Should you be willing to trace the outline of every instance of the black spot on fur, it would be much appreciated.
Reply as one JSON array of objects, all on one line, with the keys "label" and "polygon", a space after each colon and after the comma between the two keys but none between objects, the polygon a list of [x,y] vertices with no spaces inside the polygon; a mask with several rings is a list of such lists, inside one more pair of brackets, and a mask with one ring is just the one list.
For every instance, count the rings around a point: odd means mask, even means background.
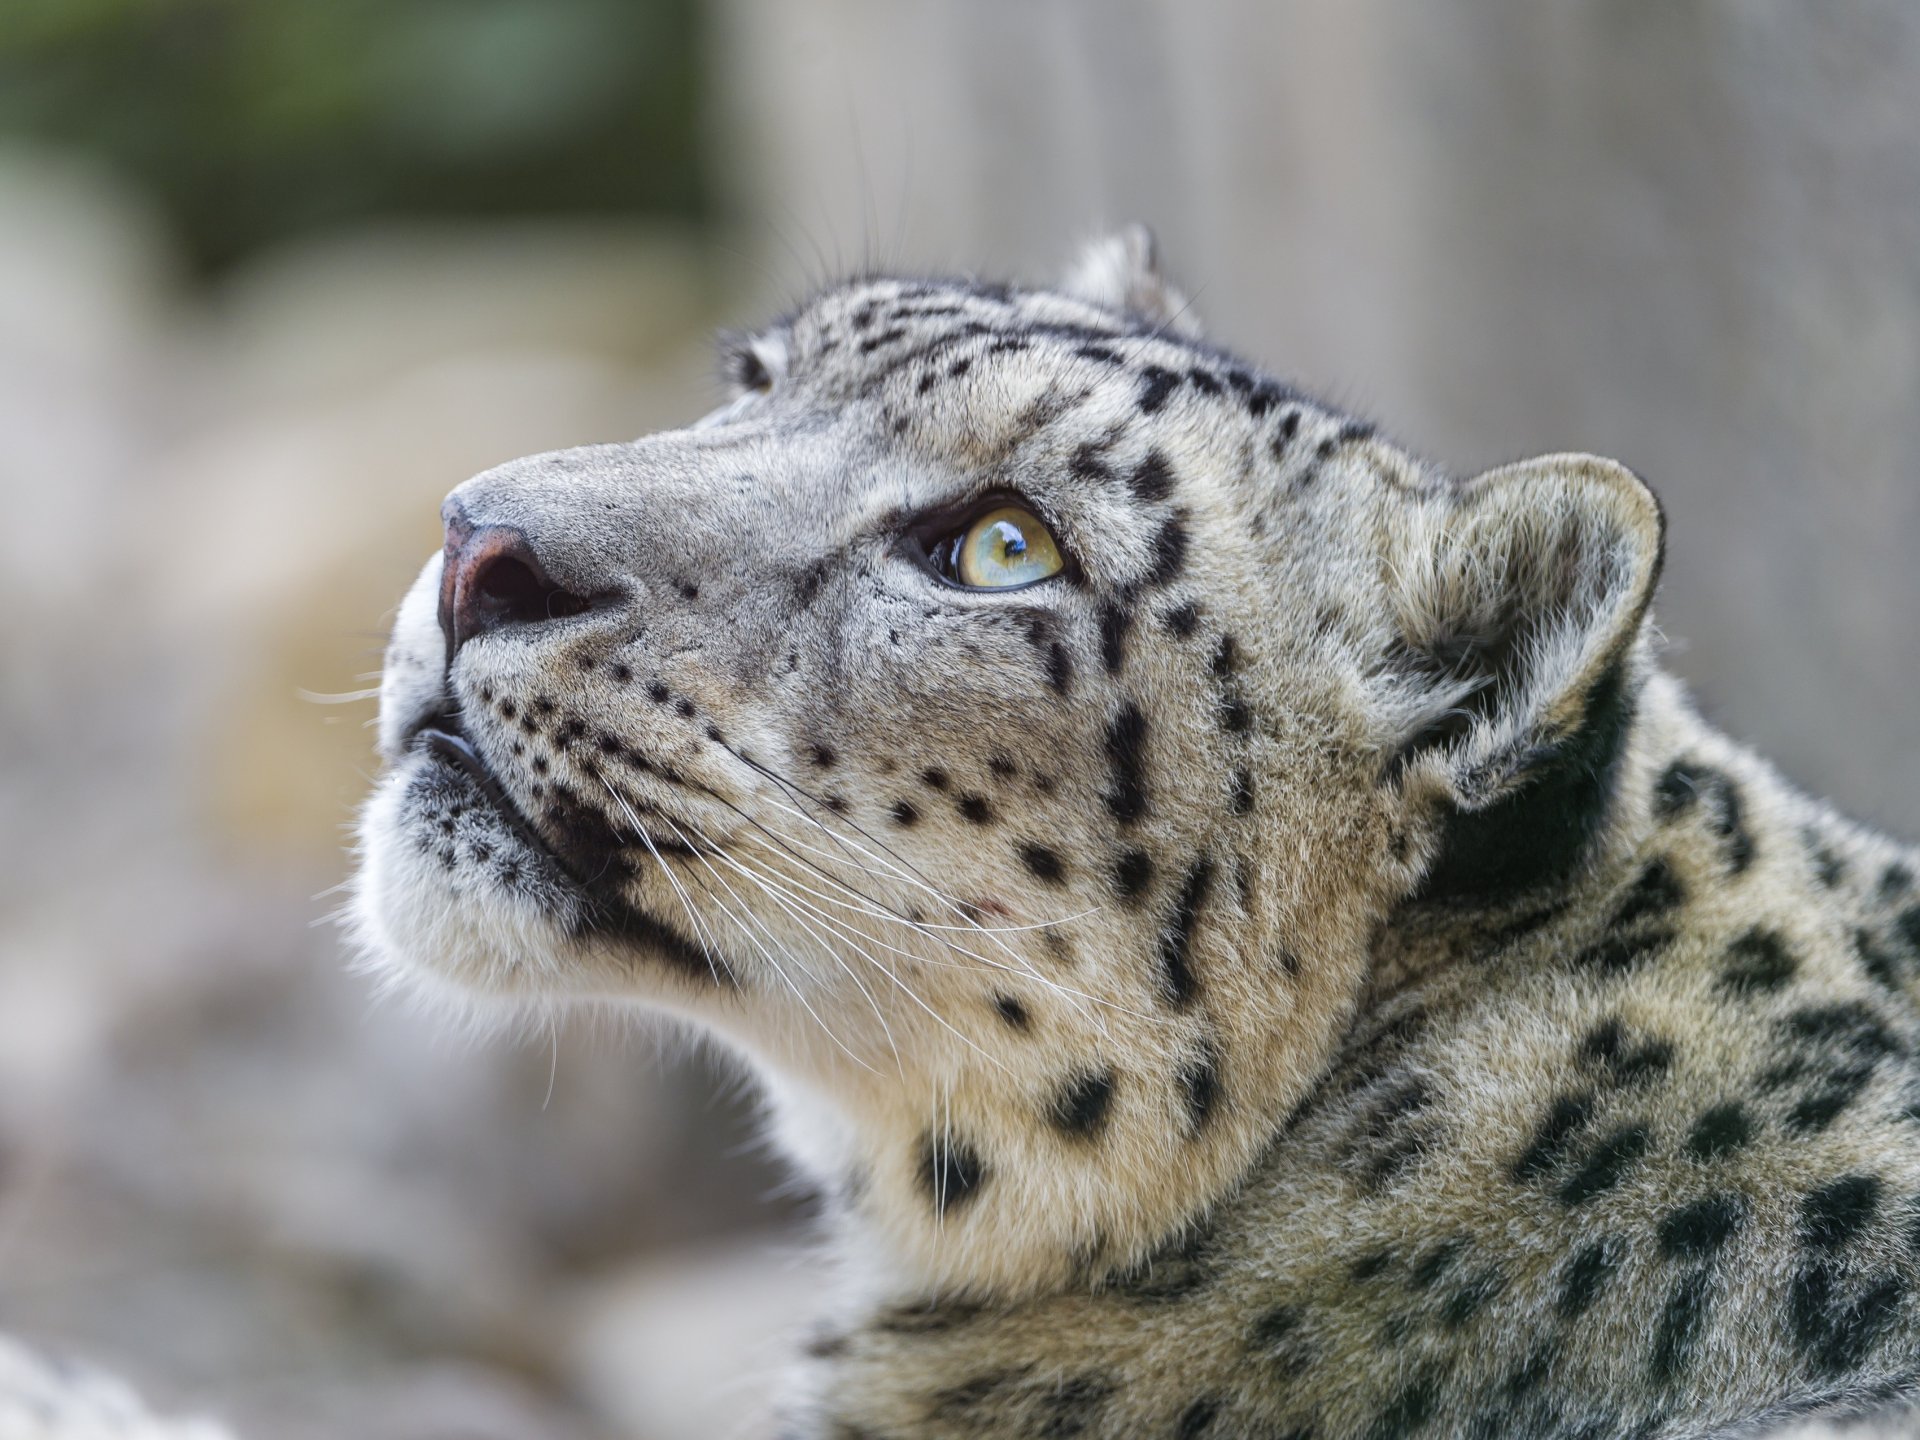
[{"label": "black spot on fur", "polygon": [[809,747],[809,757],[815,766],[822,769],[832,768],[836,764],[837,756],[832,747],[821,743],[816,743]]},{"label": "black spot on fur", "polygon": [[1142,383],[1137,402],[1139,410],[1144,414],[1154,414],[1162,409],[1179,382],[1179,376],[1161,367],[1149,365],[1143,368],[1140,374]]},{"label": "black spot on fur", "polygon": [[1695,1158],[1704,1161],[1714,1160],[1738,1150],[1750,1142],[1757,1130],[1741,1102],[1727,1102],[1703,1112],[1696,1122],[1686,1142],[1686,1151]]},{"label": "black spot on fur", "polygon": [[1755,928],[1739,937],[1728,948],[1728,962],[1722,973],[1722,984],[1732,993],[1743,996],[1778,991],[1792,981],[1797,971],[1797,960],[1781,935],[1774,931]]},{"label": "black spot on fur", "polygon": [[896,802],[891,808],[890,815],[894,822],[902,827],[913,825],[919,818],[919,814],[914,805],[907,801],[903,800]]},{"label": "black spot on fur", "polygon": [[1686,898],[1685,888],[1674,873],[1668,859],[1662,855],[1649,862],[1626,894],[1613,919],[1613,926],[1624,928],[1644,919],[1665,914],[1682,905]]},{"label": "black spot on fur", "polygon": [[1704,1268],[1689,1272],[1677,1282],[1668,1297],[1655,1333],[1649,1362],[1650,1378],[1656,1387],[1666,1387],[1681,1379],[1692,1360],[1705,1326],[1711,1297],[1711,1273]]},{"label": "black spot on fur", "polygon": [[1056,640],[1049,645],[1046,655],[1046,671],[1048,683],[1053,690],[1063,695],[1070,692],[1073,678],[1073,664],[1071,654],[1063,643]]},{"label": "black spot on fur", "polygon": [[1251,812],[1255,799],[1253,778],[1249,767],[1240,766],[1232,773],[1229,795],[1229,807],[1234,815],[1245,815]]},{"label": "black spot on fur", "polygon": [[933,789],[943,791],[950,786],[950,777],[946,771],[939,767],[928,767],[921,772],[920,778],[925,785]]},{"label": "black spot on fur", "polygon": [[1221,1095],[1218,1054],[1209,1044],[1201,1054],[1185,1063],[1179,1072],[1178,1080],[1192,1130],[1196,1134],[1204,1130],[1217,1108]]},{"label": "black spot on fur", "polygon": [[1415,1262],[1409,1274],[1408,1285],[1418,1290],[1431,1289],[1452,1267],[1466,1248],[1466,1240],[1456,1237],[1441,1242]]},{"label": "black spot on fur", "polygon": [[1673,1043],[1657,1037],[1632,1044],[1623,1024],[1616,1016],[1595,1027],[1584,1039],[1581,1046],[1582,1058],[1603,1066],[1612,1083],[1623,1088],[1646,1083],[1663,1076],[1670,1070],[1674,1056]]},{"label": "black spot on fur", "polygon": [[1561,1286],[1556,1308],[1562,1319],[1574,1320],[1584,1316],[1598,1300],[1619,1269],[1624,1256],[1625,1247],[1618,1237],[1606,1236],[1588,1243],[1575,1253],[1561,1274]]},{"label": "black spot on fur", "polygon": [[1055,1098],[1050,1112],[1053,1123],[1066,1134],[1089,1139],[1103,1127],[1108,1117],[1116,1085],[1116,1076],[1112,1070],[1084,1074],[1067,1081]]},{"label": "black spot on fur", "polygon": [[1853,934],[1853,948],[1864,972],[1877,983],[1889,990],[1898,993],[1902,988],[1900,976],[1901,967],[1898,958],[1880,943],[1872,933],[1863,928],[1856,928]]},{"label": "black spot on fur", "polygon": [[1505,1277],[1496,1270],[1487,1269],[1475,1273],[1450,1294],[1440,1310],[1440,1320],[1448,1328],[1458,1328],[1470,1322],[1505,1288]]},{"label": "black spot on fur", "polygon": [[1100,615],[1101,652],[1104,666],[1109,674],[1117,674],[1124,666],[1126,638],[1134,617],[1128,611],[1110,603],[1102,605]]},{"label": "black spot on fur", "polygon": [[996,994],[993,1002],[996,1012],[1007,1025],[1016,1031],[1025,1032],[1030,1029],[1031,1017],[1025,1005],[1016,997],[1005,994]]},{"label": "black spot on fur", "polygon": [[1819,1374],[1839,1375],[1860,1369],[1893,1324],[1908,1288],[1898,1275],[1889,1274],[1870,1281],[1851,1298],[1841,1296],[1834,1268],[1825,1262],[1804,1268],[1790,1284],[1788,1302],[1791,1333],[1812,1368]]},{"label": "black spot on fur", "polygon": [[1107,447],[1103,443],[1090,441],[1080,444],[1068,461],[1069,472],[1080,479],[1097,482],[1106,482],[1112,478],[1111,471],[1102,458]]},{"label": "black spot on fur", "polygon": [[1620,757],[1638,700],[1620,663],[1605,670],[1586,695],[1579,730],[1538,754],[1528,779],[1518,789],[1480,811],[1452,811],[1445,824],[1437,858],[1412,903],[1450,901],[1484,904],[1554,883],[1578,868],[1609,813]]},{"label": "black spot on fur", "polygon": [[1883,872],[1877,887],[1880,899],[1884,902],[1896,901],[1912,890],[1915,883],[1915,873],[1905,862],[1896,861],[1889,864]]},{"label": "black spot on fur", "polygon": [[1174,1440],[1201,1440],[1212,1431],[1214,1423],[1225,1403],[1217,1397],[1204,1397],[1191,1403],[1175,1423]]},{"label": "black spot on fur", "polygon": [[1660,1222],[1658,1233],[1662,1254],[1671,1259],[1702,1260],[1714,1254],[1738,1231],[1746,1216],[1745,1203],[1737,1194],[1723,1193],[1708,1196],[1669,1212]]},{"label": "black spot on fur", "polygon": [[1122,853],[1114,866],[1114,888],[1123,899],[1136,900],[1143,894],[1152,881],[1154,870],[1152,859],[1144,850],[1131,849]]},{"label": "black spot on fur", "polygon": [[1223,679],[1231,677],[1237,670],[1239,663],[1239,654],[1237,642],[1232,634],[1223,634],[1217,643],[1209,662],[1209,667],[1214,677]]},{"label": "black spot on fur", "polygon": [[1165,612],[1161,617],[1161,623],[1168,633],[1180,638],[1189,638],[1199,625],[1199,608],[1194,602],[1187,601]]},{"label": "black spot on fur", "polygon": [[971,823],[978,825],[988,825],[993,823],[995,819],[994,813],[989,803],[983,797],[972,794],[963,794],[956,801],[956,808],[961,815]]},{"label": "black spot on fur", "polygon": [[1437,1377],[1429,1374],[1421,1377],[1397,1393],[1386,1409],[1381,1412],[1366,1432],[1366,1440],[1408,1440],[1422,1429],[1436,1413],[1441,1393]]},{"label": "black spot on fur", "polygon": [[986,1180],[987,1172],[977,1152],[967,1143],[950,1135],[929,1133],[923,1140],[920,1149],[919,1176],[921,1184],[937,1213],[943,1217],[972,1200]]},{"label": "black spot on fur", "polygon": [[1613,975],[1623,975],[1640,968],[1675,939],[1673,930],[1661,927],[1630,935],[1613,935],[1577,953],[1572,961],[1575,967]]},{"label": "black spot on fur", "polygon": [[1840,1249],[1856,1238],[1871,1221],[1878,1206],[1882,1185],[1878,1176],[1850,1175],[1833,1181],[1808,1195],[1802,1203],[1800,1215],[1800,1238],[1810,1248],[1832,1251]]},{"label": "black spot on fur", "polygon": [[1158,949],[1163,987],[1170,1003],[1176,1008],[1184,1008],[1193,1001],[1198,989],[1198,979],[1191,966],[1191,942],[1194,923],[1210,891],[1214,876],[1214,866],[1210,857],[1202,855],[1190,869],[1166,925],[1160,935]]},{"label": "black spot on fur", "polygon": [[1651,1144],[1651,1134],[1645,1126],[1635,1124],[1621,1127],[1600,1138],[1591,1149],[1580,1169],[1567,1179],[1558,1192],[1559,1201],[1568,1206],[1578,1206],[1614,1187],[1624,1178],[1628,1171],[1644,1157]]},{"label": "black spot on fur", "polygon": [[1065,866],[1059,855],[1048,847],[1032,843],[1023,843],[1017,852],[1026,868],[1038,878],[1050,884],[1058,885],[1065,881]]},{"label": "black spot on fur", "polygon": [[1177,578],[1183,570],[1190,540],[1186,524],[1186,511],[1178,510],[1164,522],[1151,543],[1151,565],[1140,584],[1147,588],[1163,586]]},{"label": "black spot on fur", "polygon": [[1139,819],[1146,811],[1146,756],[1147,720],[1137,705],[1129,700],[1114,716],[1108,726],[1105,748],[1112,774],[1112,785],[1103,798],[1111,813],[1124,825]]},{"label": "black spot on fur", "polygon": [[1390,1250],[1383,1248],[1371,1251],[1355,1260],[1349,1268],[1349,1276],[1356,1281],[1365,1281],[1376,1277],[1392,1265],[1393,1255]]},{"label": "black spot on fur", "polygon": [[1730,777],[1713,767],[1681,760],[1671,764],[1656,783],[1654,795],[1655,815],[1666,821],[1704,804],[1709,811],[1712,831],[1721,840],[1729,868],[1735,875],[1746,871],[1754,857],[1754,842],[1743,821],[1744,807],[1739,793]]},{"label": "black spot on fur", "polygon": [[1843,857],[1812,828],[1808,827],[1802,834],[1803,842],[1807,847],[1816,878],[1824,888],[1833,889],[1840,883],[1846,872],[1846,863]]},{"label": "black spot on fur", "polygon": [[1172,494],[1176,484],[1175,476],[1164,454],[1156,449],[1150,450],[1130,474],[1128,482],[1135,496],[1143,501],[1156,502],[1165,500]]}]

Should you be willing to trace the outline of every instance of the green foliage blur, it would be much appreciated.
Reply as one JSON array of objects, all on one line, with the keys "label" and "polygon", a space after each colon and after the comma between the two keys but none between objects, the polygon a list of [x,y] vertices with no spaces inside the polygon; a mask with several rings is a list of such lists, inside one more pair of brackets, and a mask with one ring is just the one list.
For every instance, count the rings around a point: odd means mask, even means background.
[{"label": "green foliage blur", "polygon": [[0,0],[0,132],[63,144],[104,160],[143,185],[169,210],[197,271],[214,272],[273,240],[342,220],[373,215],[494,216],[558,212],[698,217],[707,205],[698,142],[703,79],[696,0]]}]

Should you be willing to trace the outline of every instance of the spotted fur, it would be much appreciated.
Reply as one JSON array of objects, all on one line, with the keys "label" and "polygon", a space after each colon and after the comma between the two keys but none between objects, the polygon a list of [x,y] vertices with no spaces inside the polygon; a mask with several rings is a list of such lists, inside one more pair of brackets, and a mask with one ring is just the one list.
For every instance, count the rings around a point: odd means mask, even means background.
[{"label": "spotted fur", "polygon": [[[382,691],[386,773],[366,811],[358,909],[368,953],[394,977],[474,1006],[634,1001],[705,1025],[762,1074],[780,1142],[830,1199],[843,1287],[789,1397],[787,1433],[798,1436],[1691,1436],[1906,1394],[1920,1377],[1919,858],[1840,819],[1703,723],[1655,660],[1648,621],[1664,525],[1647,487],[1611,461],[1554,455],[1460,481],[1201,338],[1134,231],[1095,248],[1062,290],[873,277],[834,286],[731,350],[738,397],[693,429],[516,461],[461,485],[448,504],[452,583],[436,557],[401,608]],[[1006,593],[953,589],[927,565],[928,545],[984,496],[1016,496],[1050,527],[1069,563],[1057,578]],[[540,571],[493,577],[513,619],[449,649],[443,611],[474,526],[520,537]]]}]

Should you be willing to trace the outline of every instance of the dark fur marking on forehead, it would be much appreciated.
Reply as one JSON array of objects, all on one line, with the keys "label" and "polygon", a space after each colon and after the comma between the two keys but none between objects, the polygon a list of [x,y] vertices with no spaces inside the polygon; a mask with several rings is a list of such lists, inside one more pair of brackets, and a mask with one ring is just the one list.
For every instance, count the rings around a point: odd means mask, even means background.
[{"label": "dark fur marking on forehead", "polygon": [[1199,610],[1195,602],[1186,601],[1163,613],[1161,617],[1161,623],[1166,632],[1178,638],[1189,638],[1197,629],[1199,622]]},{"label": "dark fur marking on forehead", "polygon": [[1010,1028],[1020,1032],[1029,1030],[1031,1023],[1031,1016],[1025,1005],[1016,997],[1005,994],[995,994],[993,1001],[995,1011]]},{"label": "dark fur marking on forehead", "polygon": [[1112,775],[1112,786],[1102,797],[1110,812],[1123,824],[1131,824],[1144,814],[1147,807],[1146,766],[1147,719],[1136,703],[1128,701],[1110,720],[1105,741],[1105,749]]},{"label": "dark fur marking on forehead", "polygon": [[1063,643],[1057,640],[1050,644],[1046,657],[1046,668],[1048,684],[1056,692],[1063,695],[1070,694],[1073,677],[1073,663],[1071,654]]},{"label": "dark fur marking on forehead", "polygon": [[1140,371],[1141,384],[1136,404],[1142,414],[1153,415],[1162,409],[1180,381],[1180,377],[1173,372],[1157,365],[1146,365]]},{"label": "dark fur marking on forehead", "polygon": [[1085,441],[1077,446],[1068,462],[1069,473],[1084,480],[1105,484],[1113,479],[1112,471],[1102,458],[1110,447],[1110,441]]},{"label": "dark fur marking on forehead", "polygon": [[989,1175],[978,1153],[968,1142],[945,1133],[928,1133],[921,1142],[918,1175],[922,1187],[938,1214],[943,1218],[974,1199]]},{"label": "dark fur marking on forehead", "polygon": [[1141,588],[1159,588],[1178,578],[1184,568],[1190,542],[1187,526],[1187,511],[1180,509],[1167,519],[1156,534],[1151,546],[1151,565],[1140,581]]},{"label": "dark fur marking on forehead", "polygon": [[1177,1009],[1186,1008],[1198,993],[1199,981],[1191,965],[1192,932],[1200,911],[1208,896],[1215,875],[1212,857],[1202,854],[1189,870],[1173,909],[1159,938],[1158,951],[1163,988],[1169,1003]]},{"label": "dark fur marking on forehead", "polygon": [[1109,602],[1102,605],[1100,612],[1101,643],[1103,664],[1109,674],[1118,674],[1124,665],[1126,637],[1133,620],[1132,612]]},{"label": "dark fur marking on forehead", "polygon": [[1173,492],[1177,482],[1169,462],[1161,451],[1155,449],[1149,451],[1128,476],[1128,485],[1134,495],[1142,501],[1153,502],[1165,501]]},{"label": "dark fur marking on forehead", "polygon": [[1049,1118],[1056,1127],[1075,1138],[1090,1139],[1103,1128],[1108,1118],[1117,1083],[1117,1076],[1111,1068],[1077,1075],[1063,1084],[1049,1108]]},{"label": "dark fur marking on forehead", "polygon": [[894,823],[903,827],[914,825],[919,820],[919,812],[911,802],[901,799],[892,806],[889,813]]}]

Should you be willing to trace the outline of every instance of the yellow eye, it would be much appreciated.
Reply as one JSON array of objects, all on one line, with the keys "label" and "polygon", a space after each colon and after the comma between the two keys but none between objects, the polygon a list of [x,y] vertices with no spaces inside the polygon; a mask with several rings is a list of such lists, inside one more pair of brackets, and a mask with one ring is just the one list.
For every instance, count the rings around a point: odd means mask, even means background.
[{"label": "yellow eye", "polygon": [[1009,504],[992,509],[975,520],[953,546],[955,577],[964,585],[985,588],[1008,588],[1030,584],[1060,573],[1065,565],[1054,539],[1042,521],[1023,507]]}]

